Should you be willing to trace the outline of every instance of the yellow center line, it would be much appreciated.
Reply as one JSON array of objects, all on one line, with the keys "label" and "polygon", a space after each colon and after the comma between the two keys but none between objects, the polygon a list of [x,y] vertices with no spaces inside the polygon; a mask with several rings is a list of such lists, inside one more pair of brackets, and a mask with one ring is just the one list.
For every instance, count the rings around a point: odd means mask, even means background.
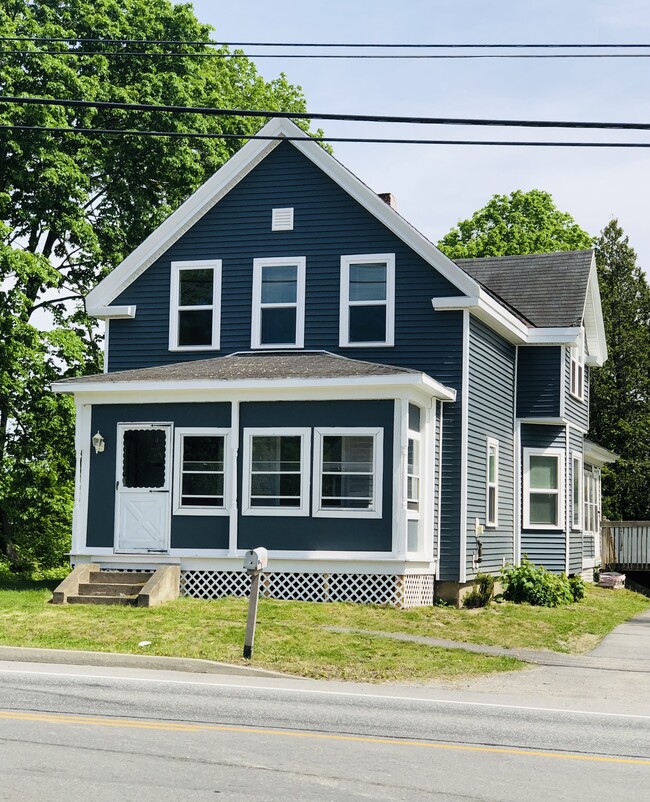
[{"label": "yellow center line", "polygon": [[630,758],[610,756],[584,755],[532,750],[519,748],[479,746],[395,739],[376,737],[288,731],[262,728],[203,724],[191,724],[104,718],[88,716],[13,712],[0,710],[0,720],[14,720],[73,725],[128,728],[165,731],[192,732],[210,731],[338,741],[451,750],[571,760],[642,765],[650,765],[650,759]]}]

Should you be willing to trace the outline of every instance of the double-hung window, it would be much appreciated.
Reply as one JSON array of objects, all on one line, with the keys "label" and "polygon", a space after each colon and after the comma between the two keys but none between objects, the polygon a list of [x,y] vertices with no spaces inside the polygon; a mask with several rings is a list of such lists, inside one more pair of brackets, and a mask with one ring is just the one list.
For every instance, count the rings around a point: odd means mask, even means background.
[{"label": "double-hung window", "polygon": [[394,339],[395,254],[367,254],[341,257],[340,314],[340,346],[393,346]]},{"label": "double-hung window", "polygon": [[497,440],[488,437],[487,444],[486,485],[486,526],[495,528],[498,524],[498,495],[499,473],[499,444]]},{"label": "double-hung window", "polygon": [[218,350],[220,346],[221,260],[204,260],[206,261],[172,262],[171,267],[169,346],[170,350]]},{"label": "double-hung window", "polygon": [[581,400],[584,399],[584,344],[583,336],[581,335],[579,344],[570,349],[571,354],[570,367],[570,391],[571,395]]},{"label": "double-hung window", "polygon": [[576,530],[581,530],[583,526],[583,519],[582,515],[583,507],[583,462],[582,455],[577,452],[572,452],[572,510],[572,528]]},{"label": "double-hung window", "polygon": [[243,515],[253,515],[307,516],[309,511],[310,430],[298,428],[264,428],[260,429],[245,429],[244,437]]},{"label": "double-hung window", "polygon": [[318,428],[314,430],[314,452],[313,513],[315,517],[340,517],[381,518],[383,429],[354,427],[349,429],[329,428]]},{"label": "double-hung window", "polygon": [[216,515],[228,513],[227,491],[228,431],[220,429],[190,428],[177,428],[175,432],[175,462],[173,500],[174,515]]},{"label": "double-hung window", "polygon": [[255,259],[253,267],[253,283],[252,330],[251,344],[253,348],[302,348],[304,343],[305,286],[306,257],[283,258],[273,258]]},{"label": "double-hung window", "polygon": [[563,525],[563,452],[551,449],[524,449],[524,528],[561,529]]}]

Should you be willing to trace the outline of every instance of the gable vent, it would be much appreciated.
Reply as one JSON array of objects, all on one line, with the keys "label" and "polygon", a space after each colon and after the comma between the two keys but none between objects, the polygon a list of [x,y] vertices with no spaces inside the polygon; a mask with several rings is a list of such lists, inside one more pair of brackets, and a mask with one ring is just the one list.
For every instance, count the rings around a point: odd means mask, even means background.
[{"label": "gable vent", "polygon": [[274,208],[272,211],[272,231],[288,231],[293,230],[294,224],[294,210],[291,206],[287,208]]}]

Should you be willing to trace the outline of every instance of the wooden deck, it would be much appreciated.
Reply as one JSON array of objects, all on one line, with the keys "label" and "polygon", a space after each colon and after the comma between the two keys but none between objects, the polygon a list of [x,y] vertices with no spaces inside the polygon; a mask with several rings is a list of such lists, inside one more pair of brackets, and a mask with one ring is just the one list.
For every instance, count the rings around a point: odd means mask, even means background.
[{"label": "wooden deck", "polygon": [[650,521],[602,521],[601,540],[601,557],[603,565],[613,569],[636,571],[650,571]]}]

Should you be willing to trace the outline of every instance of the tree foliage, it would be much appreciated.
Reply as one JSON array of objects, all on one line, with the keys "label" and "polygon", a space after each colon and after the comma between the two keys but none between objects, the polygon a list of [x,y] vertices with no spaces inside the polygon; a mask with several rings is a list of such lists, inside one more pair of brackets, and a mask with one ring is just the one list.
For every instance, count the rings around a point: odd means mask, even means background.
[{"label": "tree foliage", "polygon": [[[47,565],[60,560],[70,524],[74,457],[73,412],[69,399],[53,396],[46,387],[55,378],[100,370],[100,337],[79,299],[114,267],[174,209],[244,143],[240,140],[99,136],[0,129],[0,479],[0,551],[15,564],[39,562]],[[173,50],[196,54],[192,59],[160,56],[169,46],[142,46],[5,41],[0,65],[0,94],[5,95],[235,108],[305,111],[301,89],[288,83],[284,75],[267,83],[248,58],[214,58],[215,48],[176,44]],[[0,37],[62,37],[206,41],[211,29],[197,20],[190,4],[173,4],[168,0],[5,0],[0,6]],[[0,125],[148,129],[252,134],[263,124],[263,120],[164,113],[0,104]],[[120,50],[148,52],[144,55],[102,55]],[[96,51],[91,56],[69,55],[70,48]]]},{"label": "tree foliage", "polygon": [[617,220],[612,220],[604,229],[596,242],[596,256],[609,356],[605,365],[591,372],[591,435],[595,441],[621,455],[621,459],[604,471],[604,514],[611,519],[650,520],[650,288],[646,276],[637,264],[636,255]]},{"label": "tree foliage", "polygon": [[565,250],[578,250],[592,247],[592,238],[574,220],[571,215],[557,209],[550,194],[541,190],[533,189],[528,192],[516,190],[509,195],[494,195],[485,206],[468,219],[461,222],[438,242],[438,247],[452,259],[541,253]]}]

